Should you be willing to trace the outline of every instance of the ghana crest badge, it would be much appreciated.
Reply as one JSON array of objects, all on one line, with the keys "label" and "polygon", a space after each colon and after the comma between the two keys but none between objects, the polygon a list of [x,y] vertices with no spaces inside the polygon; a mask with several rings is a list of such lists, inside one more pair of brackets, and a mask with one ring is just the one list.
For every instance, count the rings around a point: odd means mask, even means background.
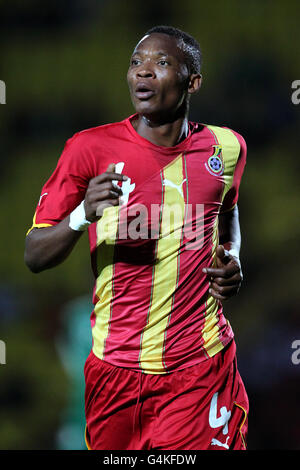
[{"label": "ghana crest badge", "polygon": [[222,146],[218,144],[219,145],[212,145],[215,149],[213,155],[209,157],[206,163],[205,162],[205,166],[209,173],[215,176],[219,176],[223,174],[224,170],[224,166],[222,158],[221,159]]}]

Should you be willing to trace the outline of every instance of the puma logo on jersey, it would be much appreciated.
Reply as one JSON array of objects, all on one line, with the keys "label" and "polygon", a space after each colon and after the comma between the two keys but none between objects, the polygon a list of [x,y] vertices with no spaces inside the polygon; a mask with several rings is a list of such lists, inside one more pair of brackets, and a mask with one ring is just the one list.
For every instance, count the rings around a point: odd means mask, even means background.
[{"label": "puma logo on jersey", "polygon": [[163,184],[164,186],[168,186],[176,189],[183,198],[183,191],[182,186],[185,181],[186,181],[186,177],[181,183],[180,185],[176,185],[175,183],[170,180],[166,179],[163,180]]},{"label": "puma logo on jersey", "polygon": [[40,205],[41,201],[44,196],[48,195],[47,191],[46,193],[43,193],[40,197],[38,205]]},{"label": "puma logo on jersey", "polygon": [[227,436],[225,443],[220,442],[218,439],[213,438],[211,442],[211,446],[216,445],[220,447],[224,447],[225,449],[229,449],[229,447],[227,443],[229,439],[229,436]]},{"label": "puma logo on jersey", "polygon": [[[131,184],[131,178],[128,177],[128,180],[122,182],[122,186],[121,187],[123,194],[120,198],[120,202],[123,204],[127,204],[128,203],[129,195],[134,189],[135,187],[135,183]],[[119,162],[115,164],[115,173],[122,173],[125,163],[123,162]],[[112,180],[113,184],[117,184],[117,180]]]}]

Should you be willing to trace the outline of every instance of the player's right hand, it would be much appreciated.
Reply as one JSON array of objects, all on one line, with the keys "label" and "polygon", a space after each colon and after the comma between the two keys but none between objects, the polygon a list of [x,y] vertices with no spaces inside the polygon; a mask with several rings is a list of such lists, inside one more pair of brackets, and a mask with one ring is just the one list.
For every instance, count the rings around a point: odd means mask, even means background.
[{"label": "player's right hand", "polygon": [[115,181],[124,181],[128,179],[126,176],[115,172],[115,164],[110,164],[105,172],[91,179],[86,192],[84,204],[86,219],[93,222],[102,217],[104,209],[107,207],[119,205],[119,197],[122,196],[122,190]]}]

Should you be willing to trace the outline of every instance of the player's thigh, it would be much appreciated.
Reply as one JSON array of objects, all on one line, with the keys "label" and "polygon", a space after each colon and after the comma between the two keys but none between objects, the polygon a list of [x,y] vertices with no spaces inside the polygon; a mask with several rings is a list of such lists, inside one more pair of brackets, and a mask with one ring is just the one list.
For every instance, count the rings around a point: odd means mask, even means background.
[{"label": "player's thigh", "polygon": [[208,450],[245,449],[247,432],[248,400],[244,385],[236,367],[236,360],[231,360],[226,366],[226,358],[222,358],[220,370],[216,375],[212,367],[206,377],[202,377],[199,368],[199,378],[196,377],[194,381],[190,381],[186,387],[182,386],[181,390],[167,402],[161,410],[155,429],[155,436],[153,440],[153,447],[160,449],[187,450]]},{"label": "player's thigh", "polygon": [[128,408],[117,410],[109,416],[104,416],[97,412],[96,413],[93,418],[88,420],[87,431],[89,446],[92,450],[128,450],[132,448],[131,443],[133,436],[133,412],[129,406]]},{"label": "player's thigh", "polygon": [[136,375],[131,373],[124,369],[115,367],[91,356],[85,368],[86,390],[85,395],[86,433],[89,447],[94,450],[119,450],[128,449],[133,435],[133,431],[134,427],[133,422],[138,390],[138,381]]}]

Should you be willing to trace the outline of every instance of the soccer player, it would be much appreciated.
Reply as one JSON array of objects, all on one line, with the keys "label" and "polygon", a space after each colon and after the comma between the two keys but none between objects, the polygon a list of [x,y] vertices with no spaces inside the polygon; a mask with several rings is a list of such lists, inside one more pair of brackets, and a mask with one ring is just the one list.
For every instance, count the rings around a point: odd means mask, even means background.
[{"label": "soccer player", "polygon": [[42,189],[32,225],[26,237],[25,262],[34,273],[57,265],[67,258],[84,231],[88,229],[92,264],[95,280],[93,296],[94,309],[91,315],[93,345],[84,367],[85,381],[86,440],[88,448],[102,450],[187,449],[246,449],[248,398],[237,367],[235,339],[229,321],[224,317],[222,302],[238,292],[242,279],[239,255],[241,238],[237,202],[240,183],[246,160],[246,146],[243,137],[229,128],[191,122],[188,117],[190,97],[201,87],[201,54],[198,42],[188,34],[172,27],[160,26],[149,30],[135,47],[130,62],[127,78],[135,113],[123,121],[96,127],[79,132],[68,140],[54,172]]}]

